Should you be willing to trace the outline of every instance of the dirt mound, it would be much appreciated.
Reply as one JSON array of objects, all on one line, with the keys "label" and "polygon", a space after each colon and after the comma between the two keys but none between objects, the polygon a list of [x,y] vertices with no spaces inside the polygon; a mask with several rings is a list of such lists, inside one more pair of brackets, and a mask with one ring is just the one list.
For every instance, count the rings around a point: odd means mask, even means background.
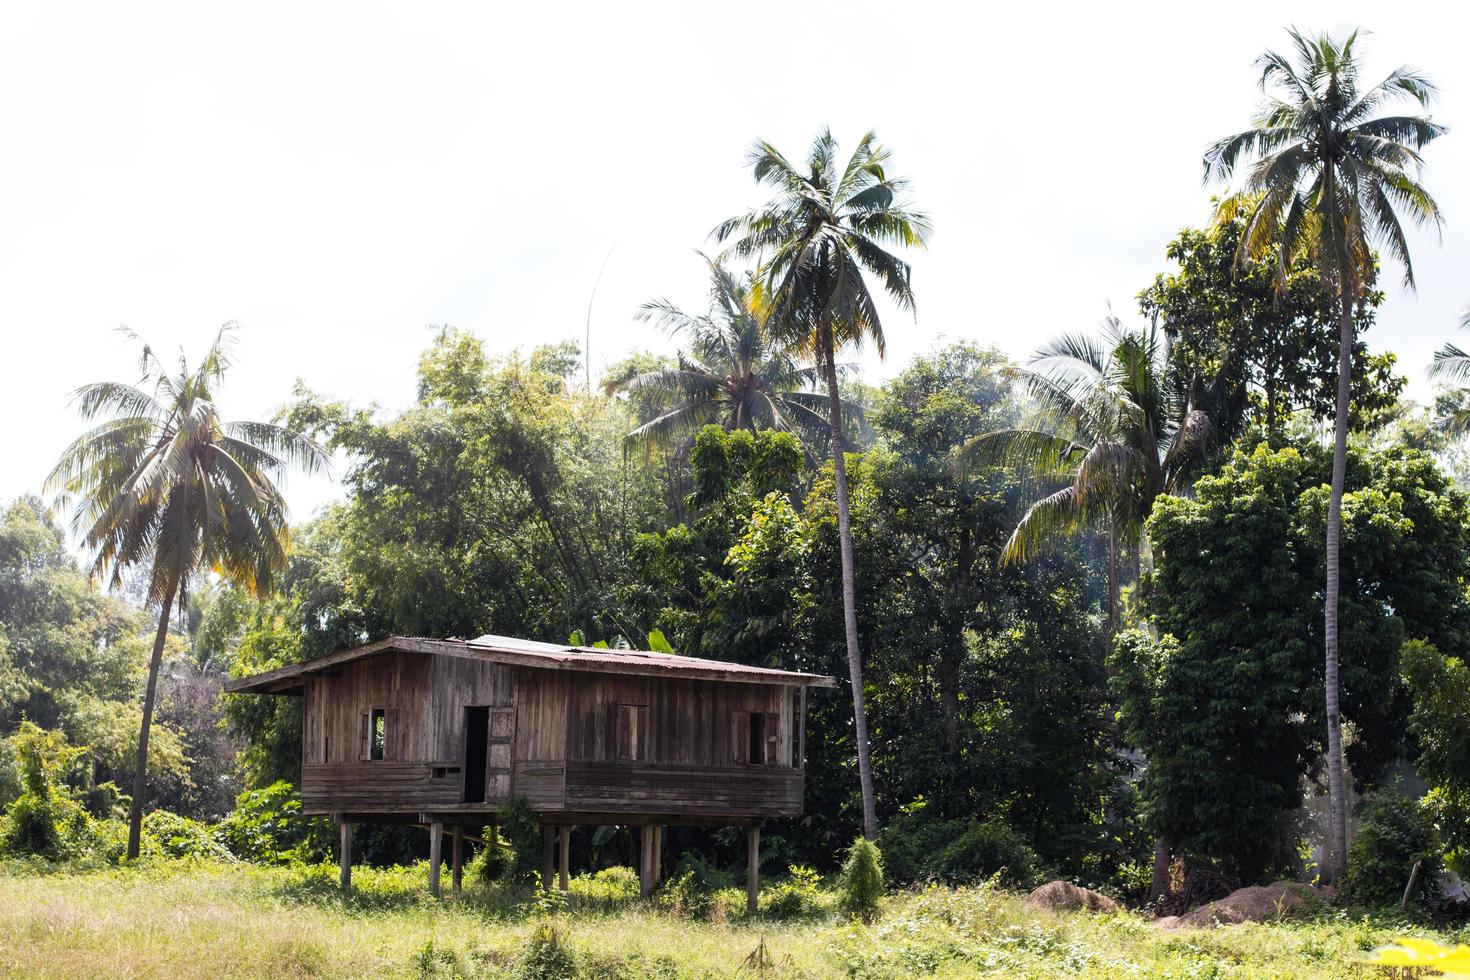
[{"label": "dirt mound", "polygon": [[1264,886],[1252,886],[1239,889],[1224,897],[1179,916],[1169,916],[1156,921],[1161,928],[1209,927],[1219,924],[1234,924],[1246,922],[1271,922],[1285,919],[1302,918],[1325,899],[1325,893],[1307,884],[1283,881]]},{"label": "dirt mound", "polygon": [[1120,907],[1113,899],[1094,891],[1062,881],[1056,880],[1038,887],[1027,896],[1025,903],[1028,908],[1056,911],[1068,911],[1082,909],[1090,911],[1113,912],[1119,911]]}]

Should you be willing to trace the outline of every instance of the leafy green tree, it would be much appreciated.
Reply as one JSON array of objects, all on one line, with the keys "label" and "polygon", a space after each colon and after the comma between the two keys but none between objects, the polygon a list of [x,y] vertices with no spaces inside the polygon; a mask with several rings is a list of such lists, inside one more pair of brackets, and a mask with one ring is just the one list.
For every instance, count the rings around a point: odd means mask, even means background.
[{"label": "leafy green tree", "polygon": [[287,416],[290,425],[315,434],[350,460],[344,479],[350,497],[324,519],[314,571],[303,567],[302,594],[321,593],[307,604],[337,611],[355,636],[373,638],[391,634],[473,636],[491,632],[561,641],[578,628],[589,636],[642,635],[618,599],[629,573],[633,539],[662,516],[656,467],[622,450],[629,423],[627,407],[609,398],[571,391],[568,381],[577,367],[543,352],[491,360],[477,337],[446,327],[419,360],[417,403],[396,418],[378,419],[373,412],[322,398],[303,388]]},{"label": "leafy green tree", "polygon": [[757,141],[749,158],[757,181],[776,190],[768,204],[720,224],[713,233],[718,240],[734,239],[728,250],[736,256],[760,260],[758,304],[766,309],[769,332],[781,342],[811,351],[826,384],[842,563],[843,620],[852,693],[865,834],[871,840],[877,831],[857,622],[856,591],[846,469],[844,427],[836,357],[841,348],[872,343],[881,357],[885,350],[884,332],[867,276],[875,276],[891,299],[904,310],[914,308],[910,266],[886,249],[892,246],[923,247],[929,231],[928,219],[905,204],[906,181],[887,175],[888,151],[870,130],[859,142],[845,165],[839,163],[837,142],[826,129],[813,142],[804,167],[791,164],[772,144]]},{"label": "leafy green tree", "polygon": [[1399,212],[1420,224],[1440,225],[1438,206],[1418,181],[1421,149],[1445,131],[1426,116],[1376,115],[1385,104],[1400,98],[1426,108],[1434,89],[1425,77],[1409,68],[1396,68],[1381,82],[1364,90],[1360,85],[1355,32],[1340,41],[1326,34],[1309,37],[1292,30],[1295,61],[1274,51],[1259,58],[1262,90],[1275,90],[1250,129],[1215,142],[1204,158],[1206,178],[1229,182],[1249,160],[1242,186],[1219,203],[1219,215],[1228,221],[1241,214],[1246,221],[1238,252],[1240,266],[1275,254],[1278,281],[1286,279],[1292,260],[1305,253],[1329,288],[1338,320],[1338,384],[1335,411],[1335,451],[1327,526],[1324,648],[1331,824],[1326,880],[1339,878],[1346,865],[1346,806],[1339,692],[1339,620],[1341,512],[1345,481],[1355,322],[1376,277],[1375,243],[1403,264],[1405,286],[1414,287],[1413,267]]},{"label": "leafy green tree", "polygon": [[[1342,888],[1343,897],[1356,904],[1395,909],[1407,899],[1421,908],[1432,907],[1442,895],[1441,874],[1443,848],[1436,832],[1431,811],[1396,787],[1378,789],[1365,796],[1360,807],[1361,822],[1351,843],[1349,864]],[[1406,891],[1405,882],[1413,878],[1413,891]]]},{"label": "leafy green tree", "polygon": [[[1263,443],[1250,452],[1238,451],[1219,473],[1199,479],[1192,498],[1163,496],[1148,523],[1157,566],[1146,584],[1158,640],[1139,630],[1122,634],[1113,657],[1125,735],[1149,759],[1142,781],[1144,813],[1150,829],[1180,852],[1212,861],[1250,881],[1287,869],[1297,845],[1288,822],[1300,805],[1302,777],[1318,775],[1324,743],[1322,662],[1312,652],[1320,638],[1318,581],[1325,558],[1322,531],[1327,519],[1331,455],[1311,444],[1274,450]],[[1401,646],[1410,635],[1459,651],[1470,637],[1470,606],[1464,587],[1470,579],[1470,512],[1465,497],[1426,455],[1410,450],[1350,455],[1350,486],[1344,505],[1342,621],[1346,624],[1342,679],[1342,710],[1357,732],[1349,757],[1357,784],[1371,787],[1402,754],[1409,701],[1399,679]]]},{"label": "leafy green tree", "polygon": [[182,605],[191,576],[210,569],[258,594],[269,593],[273,575],[284,566],[287,546],[286,508],[274,481],[294,463],[310,471],[326,462],[318,446],[287,428],[260,422],[225,422],[219,414],[215,392],[232,363],[229,325],[225,326],[195,368],[181,356],[176,372],[167,368],[146,344],[141,347],[139,385],[105,382],[83,386],[75,395],[83,419],[103,421],[66,448],[47,483],[75,506],[74,522],[85,546],[95,551],[94,573],[118,585],[125,569],[144,562],[150,565],[147,598],[159,606],[158,626],[150,661],[137,749],[127,856],[138,857],[147,779],[149,743],[160,666],[173,604]]},{"label": "leafy green tree", "polygon": [[1430,785],[1432,801],[1438,812],[1450,863],[1461,875],[1470,874],[1470,666],[1464,656],[1447,656],[1425,640],[1409,640],[1402,652],[1403,678],[1411,693],[1413,704],[1409,730],[1417,749],[1415,771]]},{"label": "leafy green tree", "polygon": [[663,298],[643,305],[638,316],[689,342],[674,366],[637,373],[612,383],[610,389],[639,394],[660,412],[629,433],[633,440],[666,440],[676,433],[691,434],[705,424],[716,423],[727,429],[771,429],[795,432],[810,445],[828,423],[823,414],[825,398],[811,389],[817,379],[816,368],[801,366],[793,349],[770,336],[757,302],[752,276],[737,276],[715,260],[707,259],[711,282],[709,309],[704,315],[689,315]]},{"label": "leafy green tree", "polygon": [[36,498],[22,497],[0,513],[0,734],[13,732],[24,718],[46,729],[61,729],[77,739],[72,723],[76,712],[96,701],[130,701],[136,694],[135,674],[147,654],[138,637],[144,625],[137,612],[118,599],[98,592],[79,568],[66,547],[64,536],[48,509]]},{"label": "leafy green tree", "polygon": [[1087,527],[1100,525],[1108,540],[1108,632],[1113,636],[1120,625],[1119,549],[1123,544],[1137,547],[1156,498],[1186,489],[1220,440],[1224,373],[1207,380],[1182,374],[1157,326],[1130,330],[1110,316],[1100,337],[1066,334],[1043,346],[1023,373],[1027,393],[1035,408],[1024,422],[978,434],[965,445],[964,458],[972,463],[1013,467],[1049,492],[1032,503],[1017,523],[999,558],[1005,563],[1029,560],[1043,547]]},{"label": "leafy green tree", "polygon": [[[1330,295],[1316,267],[1303,256],[1290,261],[1284,278],[1278,278],[1276,257],[1269,253],[1262,261],[1240,268],[1237,261],[1245,217],[1237,216],[1200,229],[1184,228],[1168,246],[1166,257],[1179,265],[1176,272],[1161,274],[1139,297],[1141,312],[1161,323],[1170,339],[1169,356],[1183,375],[1209,377],[1225,372],[1229,386],[1223,397],[1229,417],[1221,421],[1226,433],[1240,430],[1242,422],[1279,433],[1286,418],[1297,412],[1312,420],[1331,418],[1337,379],[1335,319]],[[1394,372],[1394,354],[1370,355],[1360,339],[1353,347],[1352,421],[1355,429],[1373,429],[1383,424],[1407,382]],[[1359,336],[1372,325],[1383,292],[1369,289],[1355,312],[1355,333]]]}]

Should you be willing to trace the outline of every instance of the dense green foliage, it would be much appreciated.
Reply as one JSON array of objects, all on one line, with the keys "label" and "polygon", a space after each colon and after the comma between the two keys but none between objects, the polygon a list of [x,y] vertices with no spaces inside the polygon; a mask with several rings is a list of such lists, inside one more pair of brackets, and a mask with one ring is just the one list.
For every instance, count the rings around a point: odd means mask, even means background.
[{"label": "dense green foliage", "polygon": [[[1158,639],[1140,631],[1121,636],[1114,657],[1125,735],[1149,759],[1141,786],[1148,825],[1187,852],[1211,859],[1247,881],[1292,869],[1299,831],[1290,822],[1301,804],[1302,777],[1314,774],[1322,751],[1320,581],[1328,456],[1314,447],[1273,449],[1265,444],[1238,452],[1217,474],[1200,479],[1193,498],[1161,497],[1149,524],[1157,568],[1146,585]],[[1466,587],[1470,580],[1470,530],[1465,496],[1423,455],[1410,449],[1353,455],[1344,509],[1342,617],[1345,625],[1342,694],[1345,717],[1358,732],[1348,754],[1359,783],[1371,784],[1403,750],[1409,696],[1399,681],[1399,649],[1409,635],[1457,651],[1470,639]]]},{"label": "dense green foliage", "polygon": [[[1394,788],[1385,788],[1369,794],[1363,799],[1360,809],[1361,823],[1350,845],[1348,871],[1342,886],[1344,897],[1351,901],[1372,906],[1387,907],[1396,906],[1406,898],[1420,907],[1428,906],[1440,895],[1441,850],[1431,815],[1424,806]],[[1412,877],[1413,889],[1407,889]]]},{"label": "dense green foliage", "polygon": [[1464,655],[1446,656],[1429,643],[1411,639],[1401,652],[1402,673],[1414,703],[1408,726],[1417,750],[1415,762],[1418,772],[1431,786],[1429,801],[1438,818],[1441,834],[1449,849],[1448,860],[1461,875],[1470,875],[1470,668]]},{"label": "dense green foliage", "polygon": [[[1336,313],[1319,271],[1303,256],[1290,263],[1282,276],[1273,245],[1259,261],[1242,267],[1237,258],[1246,221],[1238,216],[1200,229],[1186,228],[1167,246],[1166,255],[1179,268],[1161,275],[1138,297],[1142,313],[1158,321],[1172,339],[1170,356],[1188,376],[1211,377],[1224,374],[1222,430],[1231,435],[1255,425],[1269,432],[1279,432],[1294,415],[1310,422],[1332,418],[1337,384]],[[1361,338],[1353,348],[1352,375],[1353,425],[1355,429],[1377,428],[1394,407],[1408,380],[1393,373],[1395,358],[1390,352],[1371,356]],[[1354,331],[1359,338],[1373,323],[1384,294],[1372,289],[1354,311]]]}]

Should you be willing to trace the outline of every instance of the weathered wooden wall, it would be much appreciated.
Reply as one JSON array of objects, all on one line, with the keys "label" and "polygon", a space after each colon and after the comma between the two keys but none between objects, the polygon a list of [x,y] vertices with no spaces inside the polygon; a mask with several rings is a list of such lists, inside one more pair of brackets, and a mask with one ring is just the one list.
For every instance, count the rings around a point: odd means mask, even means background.
[{"label": "weathered wooden wall", "polygon": [[618,761],[616,750],[617,705],[646,705],[649,709],[646,753],[641,761],[683,766],[729,766],[737,762],[731,719],[738,712],[763,712],[779,716],[776,765],[792,766],[795,722],[792,689],[784,686],[594,674],[575,674],[519,668],[517,760]]},{"label": "weathered wooden wall", "polygon": [[573,761],[567,763],[565,806],[567,810],[604,813],[733,814],[799,815],[802,807],[803,777],[801,770],[779,767],[753,766],[702,767],[653,764]]},{"label": "weathered wooden wall", "polygon": [[[306,681],[302,799],[309,812],[395,813],[457,809],[494,810],[497,796],[523,795],[538,809],[613,814],[658,813],[710,817],[725,815],[795,814],[801,811],[802,772],[793,765],[797,722],[791,686],[589,673],[507,666],[459,657],[391,652],[340,665],[331,675],[310,677]],[[508,777],[493,778],[488,803],[475,808],[461,802],[465,741],[465,706],[490,706],[493,726],[503,729],[507,737],[491,747],[491,767],[514,768]],[[740,719],[751,712],[767,714],[776,725],[771,765],[744,765]],[[376,707],[388,711],[386,752],[383,760],[362,761],[361,716]],[[638,759],[619,758],[619,705],[646,706],[646,711],[622,711],[623,755],[627,754],[629,724],[637,726]]]}]

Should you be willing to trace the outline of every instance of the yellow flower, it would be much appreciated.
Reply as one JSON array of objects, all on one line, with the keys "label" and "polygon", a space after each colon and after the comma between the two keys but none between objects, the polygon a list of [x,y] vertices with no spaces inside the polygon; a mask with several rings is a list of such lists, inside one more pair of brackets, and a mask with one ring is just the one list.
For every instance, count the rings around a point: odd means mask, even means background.
[{"label": "yellow flower", "polygon": [[1470,946],[1462,945],[1452,948],[1442,946],[1432,941],[1407,937],[1398,937],[1394,944],[1376,949],[1366,962],[1387,967],[1403,967],[1426,968],[1446,977],[1470,977]]}]

